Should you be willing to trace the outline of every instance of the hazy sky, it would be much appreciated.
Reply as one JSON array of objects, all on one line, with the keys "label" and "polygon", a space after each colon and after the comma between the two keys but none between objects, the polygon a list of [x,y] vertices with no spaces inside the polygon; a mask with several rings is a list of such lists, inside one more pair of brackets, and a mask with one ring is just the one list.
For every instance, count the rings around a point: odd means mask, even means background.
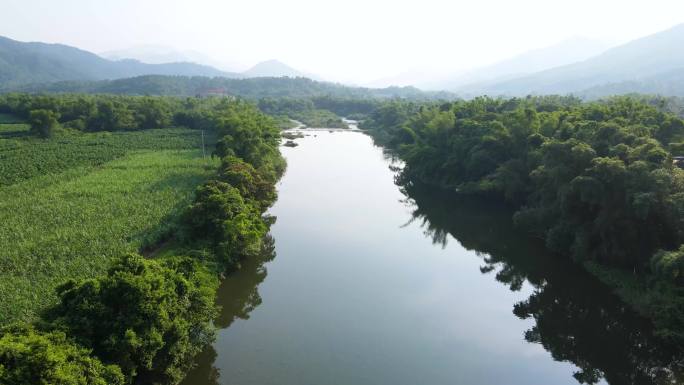
[{"label": "hazy sky", "polygon": [[271,0],[228,1],[210,0],[0,0],[0,35],[23,41],[58,42],[97,52],[151,44],[201,52],[221,61],[237,63],[239,70],[261,60],[276,58],[300,69],[320,74],[330,79],[363,82],[417,68],[437,68],[464,69],[497,61],[527,50],[551,45],[569,37],[580,36],[618,43],[665,29],[684,21],[684,0],[487,0],[451,1],[427,0],[413,1],[391,0]]}]

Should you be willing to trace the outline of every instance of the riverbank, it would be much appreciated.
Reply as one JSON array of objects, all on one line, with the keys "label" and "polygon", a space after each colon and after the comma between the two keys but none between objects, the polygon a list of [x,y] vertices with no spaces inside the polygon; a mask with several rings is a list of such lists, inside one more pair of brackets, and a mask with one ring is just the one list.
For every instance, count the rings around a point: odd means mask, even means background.
[{"label": "riverbank", "polygon": [[[71,147],[58,146],[58,150],[71,155],[75,164],[85,164],[55,175],[47,171],[35,178],[48,186],[39,190],[32,179],[7,186],[1,191],[14,199],[4,200],[8,222],[29,227],[24,231],[5,236],[7,241],[15,242],[22,258],[3,257],[2,267],[24,268],[11,279],[34,278],[31,291],[21,293],[37,302],[35,289],[56,293],[39,304],[32,318],[20,313],[16,323],[0,330],[0,383],[80,383],[85,379],[94,384],[176,384],[184,377],[197,353],[214,339],[215,297],[219,279],[226,271],[239,269],[242,262],[259,254],[264,247],[264,239],[274,218],[263,215],[276,199],[275,185],[286,167],[278,149],[279,131],[274,122],[250,104],[237,101],[206,100],[195,104],[198,110],[188,111],[173,98],[129,98],[117,98],[119,105],[155,107],[162,109],[176,107],[174,119],[209,131],[209,138],[218,138],[212,158],[206,159],[205,132],[195,129],[174,129],[192,137],[193,151],[164,151],[158,149],[176,143],[164,130],[141,131],[162,136],[148,152],[134,152],[103,164],[91,164]],[[61,133],[45,139],[21,138],[11,149],[28,149],[36,152],[12,152],[13,156],[29,155],[23,164],[42,161],[38,149],[61,139]],[[80,103],[107,103],[109,96],[97,96],[92,100],[71,95],[40,97],[41,106],[51,103],[58,108],[69,108]],[[136,254],[170,238],[174,241],[152,259]],[[25,243],[26,236],[43,237],[51,247],[37,248]],[[91,252],[85,260],[70,254],[81,249]],[[140,133],[121,133],[115,137],[141,137]],[[43,112],[58,119],[64,111]],[[24,313],[15,302],[7,310]],[[25,184],[36,189],[18,195]],[[104,140],[115,135],[103,133],[96,137]],[[74,137],[86,137],[90,134],[74,132]],[[30,272],[22,264],[28,262],[33,266]],[[3,147],[11,139],[0,138]],[[35,97],[25,96],[28,105]],[[46,272],[57,279],[45,279]],[[80,175],[91,166],[92,172]]]},{"label": "riverbank", "polygon": [[[653,321],[662,337],[684,342],[684,287],[680,277],[683,254],[679,249],[684,240],[684,221],[679,208],[684,202],[684,172],[673,164],[670,148],[684,139],[684,120],[637,99],[618,97],[599,102],[585,103],[573,98],[539,97],[506,100],[482,97],[471,101],[462,101],[433,106],[419,106],[409,103],[390,103],[374,112],[364,125],[380,144],[395,150],[406,163],[402,178],[419,181],[467,194],[495,197],[516,207],[513,217],[517,226],[544,241],[548,249],[591,268],[592,272],[616,289],[627,302]],[[636,282],[629,278],[629,273],[638,275]]]},{"label": "riverbank", "polygon": [[411,385],[420,383],[443,385],[461,382],[475,385],[505,382],[536,385],[577,383],[576,377],[614,384],[635,383],[663,385],[682,373],[667,373],[663,368],[677,369],[671,350],[654,336],[649,322],[631,311],[603,285],[573,262],[548,252],[542,243],[513,228],[510,206],[474,199],[455,200],[453,194],[395,185],[396,164],[365,134],[344,130],[321,131],[297,140],[299,147],[281,149],[289,167],[278,187],[279,199],[267,213],[279,217],[271,229],[276,249],[243,265],[244,269],[226,278],[220,289],[218,302],[223,308],[217,322],[217,340],[198,357],[198,368],[190,373],[183,384],[201,385],[235,383],[254,385],[324,383],[332,377],[342,383]]}]

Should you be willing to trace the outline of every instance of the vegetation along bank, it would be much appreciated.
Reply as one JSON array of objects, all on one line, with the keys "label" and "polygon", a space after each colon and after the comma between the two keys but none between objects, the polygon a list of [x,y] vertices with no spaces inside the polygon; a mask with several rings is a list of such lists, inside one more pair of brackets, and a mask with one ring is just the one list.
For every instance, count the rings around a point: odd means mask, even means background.
[{"label": "vegetation along bank", "polygon": [[594,102],[584,102],[572,97],[531,97],[519,99],[497,99],[482,97],[470,101],[415,103],[403,101],[388,102],[377,108],[363,124],[379,143],[393,149],[406,163],[400,178],[405,184],[414,180],[467,194],[483,195],[506,201],[517,209],[513,218],[518,226],[543,239],[550,250],[573,258],[615,288],[618,294],[641,313],[651,319],[662,338],[684,342],[684,171],[673,161],[673,157],[684,155],[684,121],[671,110],[663,100],[640,97],[620,97]]},{"label": "vegetation along bank", "polygon": [[0,326],[0,384],[50,383],[69,384],[178,384],[198,352],[214,339],[215,294],[220,274],[240,267],[241,261],[258,253],[272,220],[263,214],[276,199],[275,184],[286,166],[278,150],[280,133],[273,120],[248,103],[228,98],[197,99],[193,98],[69,95],[37,96],[21,94],[0,95],[0,198],[0,244],[4,245],[0,260]]}]

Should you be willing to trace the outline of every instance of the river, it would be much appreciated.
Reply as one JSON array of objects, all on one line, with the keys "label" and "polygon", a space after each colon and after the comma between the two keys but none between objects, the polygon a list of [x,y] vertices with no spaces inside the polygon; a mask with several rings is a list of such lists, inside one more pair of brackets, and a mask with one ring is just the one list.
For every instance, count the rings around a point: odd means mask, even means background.
[{"label": "river", "polygon": [[489,202],[455,197],[418,186],[403,189],[396,186],[390,160],[363,132],[311,131],[294,146],[281,148],[289,166],[278,187],[280,197],[270,213],[278,218],[271,231],[274,247],[225,280],[219,292],[219,303],[223,308],[216,324],[220,329],[215,343],[197,358],[198,367],[189,373],[184,385],[234,384],[245,385],[401,384],[412,385],[577,384],[579,380],[590,383],[629,384],[664,383],[671,375],[669,353],[651,337],[649,324],[628,310],[596,280],[566,260],[549,254],[541,245],[513,229],[508,208]]}]

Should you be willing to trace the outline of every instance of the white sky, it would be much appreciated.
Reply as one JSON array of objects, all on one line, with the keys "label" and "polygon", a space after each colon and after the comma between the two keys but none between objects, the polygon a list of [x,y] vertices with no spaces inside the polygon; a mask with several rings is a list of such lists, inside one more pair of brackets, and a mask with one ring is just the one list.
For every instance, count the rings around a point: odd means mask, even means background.
[{"label": "white sky", "polygon": [[531,49],[544,47],[574,36],[582,36],[610,42],[623,42],[668,28],[684,21],[684,0],[451,0],[424,0],[416,1],[388,0],[259,0],[237,1],[202,0],[0,0],[0,35],[23,41],[38,41],[62,43],[97,52],[147,45],[163,45],[178,49],[199,51],[221,61],[238,63],[243,68],[262,60],[276,58],[296,68],[318,74],[329,79],[362,83],[417,68],[463,69],[491,63]]}]

